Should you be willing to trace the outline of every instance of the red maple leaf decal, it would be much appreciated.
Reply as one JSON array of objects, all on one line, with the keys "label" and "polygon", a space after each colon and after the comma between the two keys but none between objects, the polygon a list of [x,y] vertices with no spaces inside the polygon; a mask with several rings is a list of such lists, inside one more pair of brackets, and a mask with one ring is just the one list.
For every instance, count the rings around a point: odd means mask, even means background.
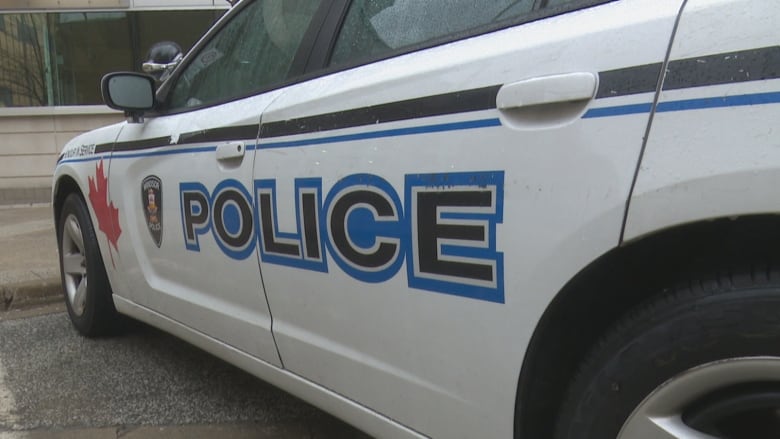
[{"label": "red maple leaf decal", "polygon": [[[108,183],[104,173],[103,161],[101,160],[96,166],[96,178],[88,177],[89,191],[89,198],[98,221],[99,230],[105,234],[110,244],[118,253],[118,241],[121,231],[118,215],[118,209],[114,206],[113,202],[108,203]],[[113,256],[109,246],[112,262],[114,265]]]}]

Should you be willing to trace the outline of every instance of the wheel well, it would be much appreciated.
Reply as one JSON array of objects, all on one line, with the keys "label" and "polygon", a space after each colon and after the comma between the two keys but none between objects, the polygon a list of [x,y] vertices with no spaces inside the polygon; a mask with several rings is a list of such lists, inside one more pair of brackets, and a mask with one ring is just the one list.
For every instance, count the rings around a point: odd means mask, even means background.
[{"label": "wheel well", "polygon": [[80,188],[76,181],[72,178],[68,176],[63,176],[55,183],[53,201],[54,224],[57,225],[64,202],[68,195],[72,193],[76,193],[83,198]]},{"label": "wheel well", "polygon": [[552,437],[558,410],[569,384],[589,350],[618,319],[631,309],[684,279],[695,278],[697,274],[719,272],[752,262],[769,261],[780,253],[780,215],[756,215],[736,218],[725,218],[694,223],[663,230],[624,244],[602,256],[580,272],[562,289],[544,313],[530,342],[519,379],[516,402],[515,437]]}]

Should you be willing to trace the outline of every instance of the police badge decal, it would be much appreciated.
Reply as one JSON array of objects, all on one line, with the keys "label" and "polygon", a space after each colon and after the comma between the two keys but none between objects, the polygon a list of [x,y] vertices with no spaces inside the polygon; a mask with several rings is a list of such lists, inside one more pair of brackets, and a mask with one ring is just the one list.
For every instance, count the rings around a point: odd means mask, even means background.
[{"label": "police badge decal", "polygon": [[144,209],[144,214],[146,219],[147,227],[157,247],[160,248],[162,239],[162,184],[160,179],[156,176],[150,175],[145,178],[142,182],[141,193],[142,204]]}]

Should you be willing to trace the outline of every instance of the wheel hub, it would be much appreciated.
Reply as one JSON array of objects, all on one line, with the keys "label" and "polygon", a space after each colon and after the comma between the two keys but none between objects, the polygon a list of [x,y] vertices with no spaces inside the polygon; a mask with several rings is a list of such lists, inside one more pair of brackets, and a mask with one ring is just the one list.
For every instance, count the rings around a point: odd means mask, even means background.
[{"label": "wheel hub", "polygon": [[82,231],[77,219],[75,215],[71,214],[65,220],[62,235],[61,251],[62,259],[62,268],[64,280],[64,287],[67,299],[72,310],[75,315],[80,316],[84,313],[86,303],[87,281],[87,277],[86,256]]},{"label": "wheel hub", "polygon": [[755,439],[780,437],[777,433],[780,429],[780,357],[745,357],[707,363],[684,372],[662,384],[643,400],[625,422],[618,436],[619,439],[654,438],[709,438],[732,439],[750,437]]}]

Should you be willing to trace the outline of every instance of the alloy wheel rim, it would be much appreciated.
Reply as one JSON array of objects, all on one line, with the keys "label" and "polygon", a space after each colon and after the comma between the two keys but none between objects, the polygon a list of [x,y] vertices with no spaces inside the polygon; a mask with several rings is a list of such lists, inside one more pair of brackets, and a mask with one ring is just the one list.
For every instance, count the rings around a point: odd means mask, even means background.
[{"label": "alloy wheel rim", "polygon": [[75,315],[80,316],[84,313],[86,304],[87,286],[87,279],[86,256],[82,231],[75,215],[71,214],[65,220],[62,235],[61,253],[62,257],[62,267],[64,279],[64,287],[70,307]]},{"label": "alloy wheel rim", "polygon": [[780,383],[780,357],[743,357],[723,360],[704,364],[688,370],[670,379],[657,388],[638,405],[626,421],[618,435],[618,439],[639,438],[651,438],[718,439],[713,436],[691,427],[684,419],[684,415],[689,408],[704,398],[729,388],[751,383]]}]

